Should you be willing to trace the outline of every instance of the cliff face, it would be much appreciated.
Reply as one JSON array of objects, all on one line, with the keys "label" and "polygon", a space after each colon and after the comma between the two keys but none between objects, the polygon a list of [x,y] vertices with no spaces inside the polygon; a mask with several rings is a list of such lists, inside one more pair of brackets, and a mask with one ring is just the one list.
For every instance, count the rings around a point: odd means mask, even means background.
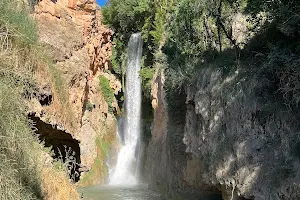
[{"label": "cliff face", "polygon": [[146,149],[145,157],[146,157],[144,173],[146,180],[151,183],[151,187],[156,190],[161,190],[164,194],[167,190],[175,197],[180,193],[188,196],[182,198],[197,199],[197,195],[201,195],[203,200],[205,195],[202,189],[198,191],[191,188],[184,179],[184,169],[186,166],[186,162],[187,156],[185,152],[185,146],[183,142],[182,143],[185,123],[185,108],[180,105],[185,105],[185,95],[184,93],[177,95],[172,104],[173,108],[171,110],[169,105],[167,103],[167,99],[171,97],[166,95],[165,86],[165,77],[164,72],[156,72],[152,87],[152,98],[153,96],[152,104],[154,111],[154,117],[151,130],[152,136],[150,141]]},{"label": "cliff face", "polygon": [[222,190],[224,199],[231,199],[232,194],[236,199],[238,195],[248,199],[299,199],[299,193],[299,157],[298,146],[299,140],[298,136],[299,128],[296,118],[282,105],[276,100],[277,104],[272,104],[271,96],[266,100],[264,93],[272,90],[273,85],[269,83],[264,84],[255,76],[248,79],[239,78],[238,72],[223,79],[221,71],[203,69],[195,87],[187,87],[187,107],[186,122],[183,141],[186,145],[186,152],[191,153],[192,157],[188,162],[188,166],[185,170],[186,179],[190,184],[194,182],[192,174],[194,167],[201,169],[197,174],[201,176],[201,182],[197,182],[198,188],[203,184],[215,184]]},{"label": "cliff face", "polygon": [[[153,167],[149,169],[150,179],[154,185],[159,184],[155,181],[157,176],[161,177],[161,181],[171,189],[187,191],[192,188],[191,192],[196,193],[204,190],[221,195],[224,200],[241,199],[269,200],[282,199],[299,199],[299,143],[297,119],[278,99],[273,99],[275,92],[273,83],[266,82],[262,83],[257,76],[245,76],[244,72],[237,71],[229,75],[219,70],[210,68],[200,70],[196,83],[185,88],[185,103],[181,103],[181,107],[187,112],[181,114],[183,124],[178,120],[178,116],[171,111],[175,109],[174,105],[168,105],[168,113],[163,116],[154,114],[153,137],[147,150],[150,166],[163,166],[165,167],[157,169]],[[160,106],[166,107],[165,99],[159,97],[155,113],[160,112]],[[164,129],[156,129],[157,125],[168,118]],[[159,93],[165,93],[164,86],[159,86]],[[180,98],[172,96],[173,100]],[[159,142],[156,135],[160,135]],[[157,159],[165,157],[168,159]],[[181,147],[184,142],[185,147]],[[159,150],[160,154],[155,152]]]},{"label": "cliff face", "polygon": [[[163,89],[164,81],[164,77],[157,74],[152,86],[152,94],[153,98],[152,102],[152,106],[154,109],[154,120],[152,130],[152,138],[148,146],[146,156],[146,163],[145,167],[146,175],[146,179],[150,180],[155,181],[155,185],[156,185],[163,189],[167,187],[164,180],[168,178],[167,170],[168,162],[168,157],[167,136],[166,131],[167,133],[167,127],[168,117],[166,108],[165,93]],[[156,160],[156,162],[152,161]]]},{"label": "cliff face", "polygon": [[[38,24],[40,41],[44,44],[43,51],[48,55],[48,66],[38,66],[36,78],[39,85],[37,98],[32,99],[29,104],[31,117],[36,117],[46,124],[50,124],[57,129],[64,131],[72,136],[73,139],[78,141],[80,150],[75,153],[80,154],[80,171],[89,171],[94,173],[93,180],[86,181],[86,184],[93,184],[103,182],[107,175],[104,162],[106,156],[101,146],[97,144],[96,139],[101,140],[100,143],[105,143],[110,144],[114,141],[116,122],[113,111],[117,113],[119,109],[115,97],[112,102],[107,102],[105,95],[101,90],[99,77],[104,76],[109,80],[110,86],[114,90],[114,94],[118,94],[121,89],[121,84],[110,72],[110,59],[112,46],[111,39],[113,32],[102,24],[101,10],[96,4],[95,0],[42,0],[35,7],[34,17]],[[95,165],[99,159],[102,160],[99,167]],[[101,171],[92,168],[102,168],[105,169]],[[114,109],[109,110],[110,107]]]}]

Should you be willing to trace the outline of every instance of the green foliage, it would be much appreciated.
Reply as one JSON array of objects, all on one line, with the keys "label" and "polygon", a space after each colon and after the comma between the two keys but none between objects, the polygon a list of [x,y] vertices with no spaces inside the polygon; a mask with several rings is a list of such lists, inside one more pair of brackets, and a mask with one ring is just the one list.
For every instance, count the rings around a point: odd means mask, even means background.
[{"label": "green foliage", "polygon": [[[125,56],[121,56],[125,51],[129,37],[132,32],[142,32],[144,43],[144,49],[143,53],[144,65],[140,73],[143,83],[144,96],[150,97],[150,88],[153,72],[157,69],[165,69],[168,87],[175,88],[179,91],[187,84],[192,84],[197,78],[199,70],[204,67],[218,68],[227,74],[234,72],[238,67],[253,72],[245,66],[255,66],[257,76],[265,77],[276,80],[280,83],[279,91],[283,92],[284,97],[288,103],[299,104],[300,94],[297,89],[298,85],[299,60],[297,55],[299,55],[300,7],[297,1],[281,0],[268,1],[252,0],[202,0],[146,1],[120,1],[114,0],[106,9],[104,16],[108,24],[115,29],[116,33],[115,41],[119,43],[114,58],[120,66]],[[233,34],[233,20],[237,13],[242,13],[247,20],[247,33],[243,42],[237,41]],[[165,56],[164,62],[157,58],[157,52]]]},{"label": "green foliage", "polygon": [[[222,55],[225,51],[227,55],[228,50],[234,48],[233,55],[237,55],[239,50],[239,46],[232,35],[232,23],[233,17],[232,13],[242,13],[245,8],[245,0],[222,0],[218,1],[204,0],[180,0],[175,9],[175,13],[171,15],[171,19],[167,31],[167,39],[162,51],[166,54],[168,60],[167,75],[170,87],[183,88],[181,87],[187,84],[191,84],[197,78],[197,74],[200,68],[206,66],[223,68],[222,64],[213,61],[218,58],[218,54]],[[236,65],[230,66],[235,69]],[[238,58],[235,56],[233,60]],[[232,59],[230,53],[230,60]]]},{"label": "green foliage", "polygon": [[90,103],[92,102],[87,102],[86,105],[86,110],[90,111],[91,112],[94,108],[94,104]]},{"label": "green foliage", "polygon": [[0,199],[10,200],[19,199],[29,200],[42,198],[41,189],[41,166],[40,157],[43,151],[41,146],[38,142],[31,128],[31,123],[26,116],[27,110],[24,100],[25,96],[30,96],[35,90],[35,83],[32,72],[35,66],[36,60],[36,50],[33,46],[37,41],[37,31],[35,23],[17,1],[3,0],[0,3],[0,91],[0,180]]},{"label": "green foliage", "polygon": [[154,73],[155,70],[152,68],[145,68],[147,67],[143,68],[139,71],[142,82],[142,86],[143,90],[146,94],[150,94],[151,90],[151,86]]},{"label": "green foliage", "polygon": [[110,83],[108,79],[104,76],[103,75],[99,76],[99,86],[101,90],[105,100],[106,101],[108,105],[108,109],[111,114],[113,111],[112,102],[113,104],[114,96],[114,92],[112,88],[110,87]]},{"label": "green foliage", "polygon": [[299,16],[300,8],[299,3],[295,1],[285,0],[263,1],[255,0],[248,0],[248,3],[245,9],[246,13],[247,13],[251,14],[252,18],[250,19],[253,21],[258,18],[258,14],[264,13],[268,13],[265,15],[267,15],[268,21],[276,21],[276,25],[278,29],[279,30],[286,35],[291,37],[295,37],[299,32],[300,28],[300,14]]},{"label": "green foliage", "polygon": [[141,30],[144,24],[145,19],[148,15],[149,10],[149,0],[126,0],[122,1],[114,0],[110,0],[108,4],[103,9],[104,23],[111,25],[117,32],[122,34],[134,32],[137,32]]},{"label": "green foliage", "polygon": [[123,51],[126,47],[125,48],[125,44],[123,44],[121,40],[115,39],[114,40],[114,45],[113,45],[111,61],[113,70],[115,74],[117,74],[120,78],[124,76],[125,75],[127,60],[126,54],[125,52],[127,51]]},{"label": "green foliage", "polygon": [[13,43],[24,46],[29,45],[36,45],[38,37],[36,24],[33,20],[28,14],[28,12],[25,8],[21,8],[21,6],[17,1],[13,0],[1,0],[0,3],[0,11],[1,9],[0,16],[0,34],[7,34],[8,37],[13,37]]},{"label": "green foliage", "polygon": [[[113,70],[122,80],[124,86],[124,77],[126,72],[127,60],[127,46],[131,33],[142,32],[142,36],[144,39],[144,41],[148,41],[150,29],[152,25],[148,24],[151,23],[151,0],[127,0],[121,1],[115,0],[111,0],[103,9],[104,23],[109,25],[116,33],[113,41],[114,43],[113,54],[111,59],[112,63]],[[148,54],[152,54],[146,50],[145,53]]]},{"label": "green foliage", "polygon": [[112,54],[111,58],[112,68],[115,74],[118,74],[116,75],[121,76],[122,74],[122,69],[121,65],[118,60],[118,55],[117,51],[118,53],[116,46],[114,45],[112,50]]},{"label": "green foliage", "polygon": [[[149,79],[152,79],[148,72],[152,71],[154,60],[154,53],[162,46],[165,36],[165,23],[167,19],[168,13],[173,7],[175,1],[169,1],[165,0],[161,1],[139,0],[124,0],[126,1],[111,0],[108,5],[103,8],[104,22],[114,29],[116,33],[114,39],[114,46],[112,59],[113,71],[120,76],[124,77],[126,69],[127,61],[126,50],[130,35],[135,32],[141,32],[144,43],[143,55],[144,57],[144,64],[143,68],[150,68],[142,70],[149,71],[143,75],[146,75],[143,89],[145,89],[144,94],[150,96],[149,89]],[[123,83],[125,82],[123,77]]]},{"label": "green foliage", "polygon": [[199,1],[194,0],[192,1],[182,1],[177,7],[174,15],[173,16],[174,19],[171,24],[169,39],[176,47],[181,54],[191,54],[198,55],[202,52],[204,48],[202,31],[200,32],[198,31],[202,24],[200,24],[199,19],[203,13],[203,5],[199,3]]},{"label": "green foliage", "polygon": [[22,83],[16,85],[14,79],[12,79],[9,77],[0,77],[0,166],[1,164],[0,173],[0,180],[1,178],[0,186],[1,190],[0,195],[0,199],[12,200],[17,199],[22,199],[26,200],[39,199],[41,198],[39,161],[38,159],[42,150],[29,126],[30,123],[25,115],[26,110],[22,97],[23,88]]}]

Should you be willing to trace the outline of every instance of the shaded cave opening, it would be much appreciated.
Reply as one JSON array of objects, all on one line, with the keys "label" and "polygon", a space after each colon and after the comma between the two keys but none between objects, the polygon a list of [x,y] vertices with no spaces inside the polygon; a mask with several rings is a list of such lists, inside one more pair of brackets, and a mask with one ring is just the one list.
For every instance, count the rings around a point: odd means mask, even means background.
[{"label": "shaded cave opening", "polygon": [[43,142],[45,147],[50,148],[54,152],[51,156],[55,159],[61,159],[68,165],[69,176],[72,181],[77,182],[80,180],[81,171],[80,170],[81,163],[80,156],[80,150],[79,141],[73,138],[71,134],[57,128],[57,126],[53,126],[44,122],[38,117],[36,117],[32,114],[28,115],[28,117],[33,123],[33,127],[40,141]]},{"label": "shaded cave opening", "polygon": [[[213,187],[214,188],[209,187],[211,188],[205,188],[207,189],[203,191],[203,193],[204,194],[198,195],[202,197],[199,199],[203,200],[224,200],[221,190],[217,189],[219,188]],[[197,198],[198,200],[199,198],[199,197]]]},{"label": "shaded cave opening", "polygon": [[210,200],[223,200],[222,193],[214,193],[216,194],[211,194],[210,196]]},{"label": "shaded cave opening", "polygon": [[39,101],[42,106],[47,106],[51,104],[53,99],[52,94],[48,95],[42,94],[41,96],[40,94]]}]

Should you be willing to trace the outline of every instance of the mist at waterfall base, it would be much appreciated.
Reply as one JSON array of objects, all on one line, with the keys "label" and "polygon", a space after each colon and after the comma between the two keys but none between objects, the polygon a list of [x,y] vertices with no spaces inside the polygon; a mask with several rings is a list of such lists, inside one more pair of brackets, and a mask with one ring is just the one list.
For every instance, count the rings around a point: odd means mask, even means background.
[{"label": "mist at waterfall base", "polygon": [[139,70],[141,69],[142,49],[142,39],[140,33],[136,33],[131,35],[128,46],[128,63],[126,71],[126,77],[125,100],[125,116],[123,126],[118,128],[118,133],[124,133],[119,137],[123,139],[122,145],[118,155],[117,163],[114,169],[110,169],[110,178],[109,185],[134,185],[138,184],[138,172],[139,174],[138,160],[140,137],[141,109],[141,80],[139,76]]}]

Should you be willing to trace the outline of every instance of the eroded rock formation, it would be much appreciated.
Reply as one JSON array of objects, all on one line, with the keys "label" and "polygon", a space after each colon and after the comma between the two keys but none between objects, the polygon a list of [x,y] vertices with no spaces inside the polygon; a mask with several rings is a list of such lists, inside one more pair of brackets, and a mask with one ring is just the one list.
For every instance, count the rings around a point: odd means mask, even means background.
[{"label": "eroded rock formation", "polygon": [[[154,185],[162,186],[171,191],[185,192],[189,191],[199,197],[203,191],[222,195],[223,200],[256,199],[254,200],[299,199],[299,140],[298,133],[300,129],[296,118],[279,99],[273,99],[276,89],[272,83],[266,83],[262,84],[256,76],[246,78],[238,70],[230,75],[224,74],[220,70],[209,68],[203,68],[196,83],[186,87],[180,103],[179,95],[169,100],[167,105],[162,95],[158,98],[156,94],[164,94],[166,89],[163,84],[158,84],[160,77],[154,80],[153,89],[154,106],[155,112],[152,133],[152,139],[147,149],[146,171],[148,178]],[[174,109],[184,109],[181,113],[174,113]],[[157,113],[164,112],[167,107],[168,112],[162,115]]]},{"label": "eroded rock formation", "polygon": [[[268,96],[266,91],[271,94],[274,87],[271,83],[262,83],[254,76],[247,80],[239,78],[238,73],[223,79],[220,71],[209,69],[203,69],[196,86],[187,88],[187,101],[188,107],[186,115],[186,122],[183,142],[187,145],[186,151],[194,156],[187,162],[191,164],[186,172],[194,167],[200,168],[201,180],[198,185],[211,183],[219,186],[225,200],[243,198],[250,199],[299,199],[299,163],[297,146],[299,142],[297,119],[289,113],[284,105],[279,103],[279,98],[273,103],[272,95]],[[276,109],[270,109],[265,106],[276,106]],[[196,166],[190,163],[199,162]],[[185,177],[191,176],[187,172]],[[188,104],[193,101],[193,105]]]},{"label": "eroded rock formation", "polygon": [[[121,89],[121,84],[109,71],[111,67],[110,60],[112,46],[111,39],[113,32],[102,24],[101,10],[96,4],[95,0],[42,0],[35,7],[34,17],[38,23],[39,35],[41,43],[44,44],[43,50],[51,61],[47,65],[43,64],[38,65],[38,72],[36,76],[39,87],[38,98],[33,98],[29,103],[30,113],[44,122],[70,134],[75,140],[79,141],[81,166],[87,171],[90,170],[101,150],[96,144],[96,138],[109,138],[109,140],[113,140],[115,133],[115,125],[116,121],[112,112],[109,112],[109,105],[115,110],[119,110],[116,98],[112,102],[106,102],[105,98],[101,91],[99,84],[99,76],[104,75],[110,82],[110,84],[116,95]],[[93,183],[103,182],[104,175],[97,174]]]}]

